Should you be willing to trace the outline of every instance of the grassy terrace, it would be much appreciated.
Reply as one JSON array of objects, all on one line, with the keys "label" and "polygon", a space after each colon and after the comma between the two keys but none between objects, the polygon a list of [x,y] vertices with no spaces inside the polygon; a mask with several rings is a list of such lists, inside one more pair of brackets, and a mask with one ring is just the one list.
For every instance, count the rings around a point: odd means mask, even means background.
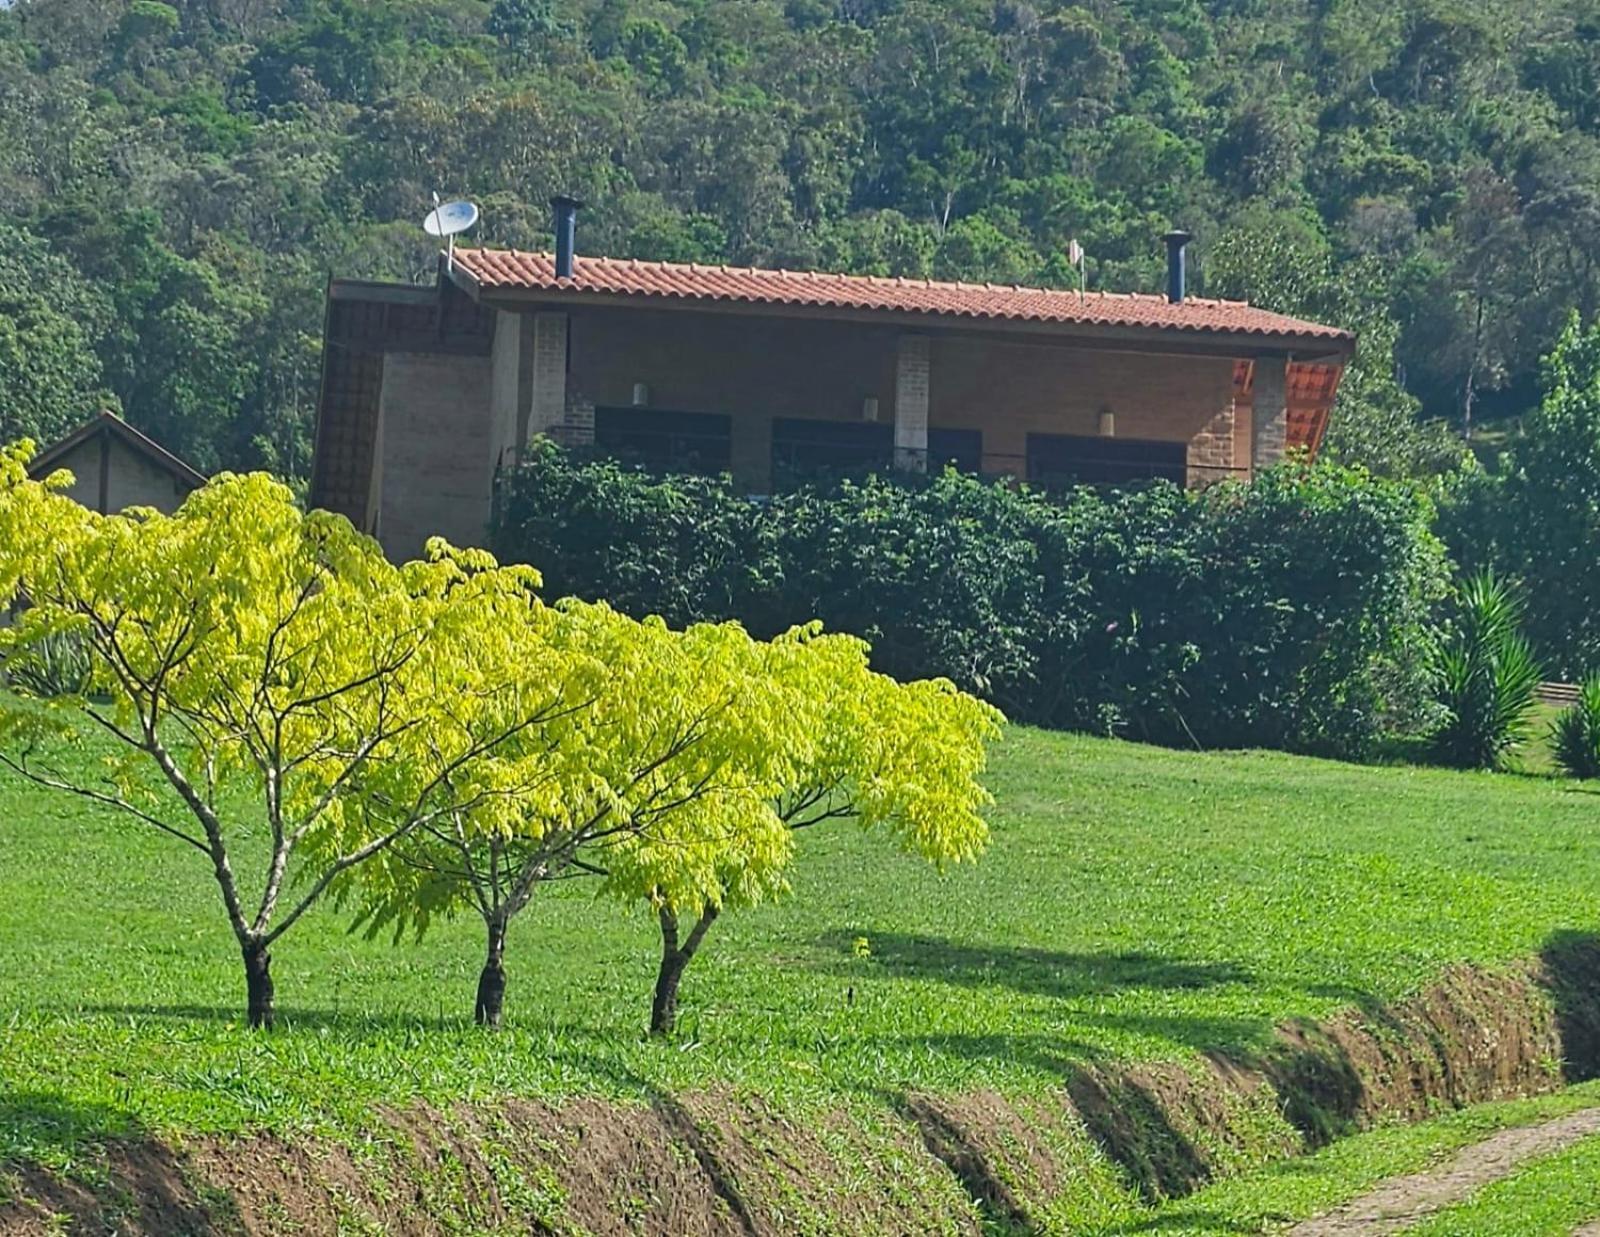
[{"label": "grassy terrace", "polygon": [[262,1037],[241,1030],[238,958],[199,856],[67,799],[0,780],[0,1160],[21,1153],[63,1161],[83,1135],[140,1128],[346,1127],[375,1102],[583,1093],[629,1096],[718,1084],[755,1088],[795,1104],[872,1102],[908,1089],[1044,1091],[1086,1058],[1166,1058],[1205,1048],[1262,1046],[1278,1019],[1408,994],[1453,961],[1508,961],[1600,924],[1600,788],[1531,777],[1350,766],[1268,754],[1189,754],[1013,729],[997,753],[994,848],[982,863],[942,877],[843,827],[809,837],[791,901],[725,919],[687,976],[681,1038],[669,1047],[641,1042],[657,944],[651,921],[602,903],[578,882],[542,894],[511,935],[507,1033],[488,1037],[468,1025],[481,941],[465,921],[399,947],[352,937],[331,907],[296,928],[274,951],[283,1028]]}]

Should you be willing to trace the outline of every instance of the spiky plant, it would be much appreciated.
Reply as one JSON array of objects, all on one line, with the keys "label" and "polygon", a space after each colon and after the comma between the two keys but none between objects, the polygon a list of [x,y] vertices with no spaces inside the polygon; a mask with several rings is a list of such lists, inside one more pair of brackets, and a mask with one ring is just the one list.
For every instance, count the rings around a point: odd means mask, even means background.
[{"label": "spiky plant", "polygon": [[1558,764],[1572,777],[1583,779],[1600,778],[1600,673],[1587,678],[1581,686],[1577,700],[1557,717],[1551,728],[1551,744]]},{"label": "spiky plant", "polygon": [[1460,590],[1458,616],[1452,632],[1442,641],[1435,658],[1436,697],[1446,716],[1433,738],[1434,753],[1441,762],[1460,768],[1498,768],[1508,751],[1527,734],[1528,718],[1542,672],[1528,642],[1520,631],[1524,605],[1515,587],[1486,570],[1466,579]]}]

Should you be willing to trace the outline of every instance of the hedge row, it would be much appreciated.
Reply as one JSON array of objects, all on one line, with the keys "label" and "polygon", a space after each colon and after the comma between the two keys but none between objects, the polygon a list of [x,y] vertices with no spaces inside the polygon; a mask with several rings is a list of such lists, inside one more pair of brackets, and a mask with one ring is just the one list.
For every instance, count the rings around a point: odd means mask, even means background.
[{"label": "hedge row", "polygon": [[1284,466],[1248,486],[1229,483],[1195,494],[1165,483],[1121,494],[1084,489],[1056,497],[948,473],[927,479],[875,478],[754,501],[738,495],[726,479],[655,477],[603,460],[580,458],[545,443],[503,482],[493,540],[498,556],[539,566],[550,594],[603,598],[630,614],[659,613],[673,624],[735,617],[763,637],[811,617],[871,640],[876,667],[900,678],[944,676],[995,701],[1015,720],[1210,747],[1263,746],[1357,755],[1397,716],[1419,707],[1424,691],[1422,651],[1428,608],[1443,588],[1444,561],[1426,500],[1407,488],[1329,466]]}]

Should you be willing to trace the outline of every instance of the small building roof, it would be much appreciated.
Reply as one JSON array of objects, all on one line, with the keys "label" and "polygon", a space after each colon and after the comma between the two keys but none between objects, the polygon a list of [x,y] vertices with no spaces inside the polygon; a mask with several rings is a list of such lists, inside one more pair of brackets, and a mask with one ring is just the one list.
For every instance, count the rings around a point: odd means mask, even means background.
[{"label": "small building roof", "polygon": [[80,446],[103,435],[110,435],[131,450],[143,456],[189,489],[198,489],[206,484],[207,477],[152,439],[109,411],[103,411],[84,425],[38,453],[29,463],[28,470],[31,477],[39,479],[48,475],[71,453]]},{"label": "small building roof", "polygon": [[658,302],[725,303],[790,307],[900,316],[906,314],[970,321],[1136,329],[1210,337],[1253,336],[1280,346],[1298,344],[1320,353],[1351,352],[1356,337],[1346,330],[1267,311],[1244,302],[1190,297],[1175,304],[1162,295],[1073,291],[1005,285],[791,271],[578,256],[573,278],[557,278],[552,253],[460,247],[454,251],[454,273],[476,293],[543,293],[584,298],[636,298]]}]

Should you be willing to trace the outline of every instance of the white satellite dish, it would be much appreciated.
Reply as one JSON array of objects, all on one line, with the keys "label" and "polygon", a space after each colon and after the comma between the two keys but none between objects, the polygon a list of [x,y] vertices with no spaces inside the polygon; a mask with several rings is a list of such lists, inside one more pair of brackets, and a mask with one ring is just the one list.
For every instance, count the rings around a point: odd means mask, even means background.
[{"label": "white satellite dish", "polygon": [[473,227],[479,218],[479,209],[473,202],[465,200],[457,200],[441,203],[435,192],[433,208],[424,219],[424,229],[431,236],[448,238],[448,261],[453,267],[454,236]]}]

